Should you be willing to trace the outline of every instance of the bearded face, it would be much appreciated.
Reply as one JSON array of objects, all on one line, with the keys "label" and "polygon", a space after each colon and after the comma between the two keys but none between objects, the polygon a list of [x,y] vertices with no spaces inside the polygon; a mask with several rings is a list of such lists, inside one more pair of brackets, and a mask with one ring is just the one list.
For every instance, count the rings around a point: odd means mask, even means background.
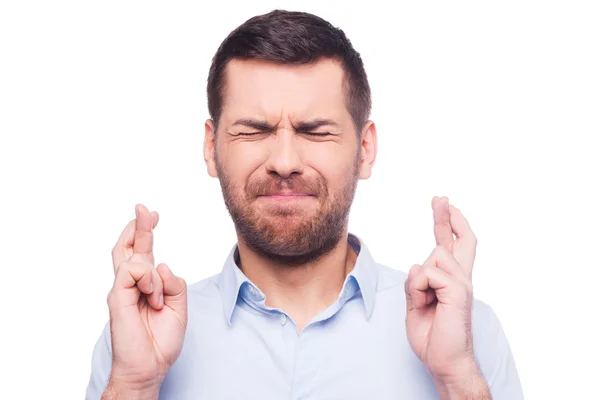
[{"label": "bearded face", "polygon": [[343,67],[336,61],[324,59],[314,64],[286,66],[259,60],[231,60],[226,67],[223,94],[222,112],[217,126],[207,120],[204,153],[210,175],[219,178],[225,203],[235,225],[238,236],[252,250],[286,265],[299,265],[316,259],[330,251],[339,243],[347,229],[348,219],[358,180],[368,178],[374,158],[366,156],[374,153],[374,129],[365,124],[362,132],[357,132],[355,123],[348,111]]}]

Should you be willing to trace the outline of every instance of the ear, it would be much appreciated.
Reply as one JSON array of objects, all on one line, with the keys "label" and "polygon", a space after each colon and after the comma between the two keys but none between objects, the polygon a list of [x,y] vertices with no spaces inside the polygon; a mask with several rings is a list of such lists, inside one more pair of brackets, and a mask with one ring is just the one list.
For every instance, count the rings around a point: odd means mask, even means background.
[{"label": "ear", "polygon": [[368,120],[364,125],[361,131],[360,151],[361,155],[359,174],[359,179],[368,179],[371,175],[372,170],[377,156],[377,133],[374,121]]},{"label": "ear", "polygon": [[209,176],[214,177],[218,177],[216,163],[214,158],[215,144],[216,146],[215,137],[214,124],[212,120],[208,119],[205,123],[204,151],[204,157],[208,172]]}]

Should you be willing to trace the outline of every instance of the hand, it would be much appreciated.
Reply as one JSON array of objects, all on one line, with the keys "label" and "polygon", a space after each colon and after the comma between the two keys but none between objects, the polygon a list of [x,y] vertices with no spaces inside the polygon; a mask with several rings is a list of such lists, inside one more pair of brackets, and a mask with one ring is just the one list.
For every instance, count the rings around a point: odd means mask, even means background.
[{"label": "hand", "polygon": [[467,221],[457,208],[449,204],[446,197],[434,197],[432,201],[436,246],[423,265],[414,265],[410,270],[405,285],[407,304],[406,326],[409,343],[414,352],[425,365],[437,384],[451,385],[455,382],[463,382],[474,374],[479,374],[473,351],[473,341],[471,329],[471,314],[473,299],[473,293],[471,277],[476,251],[477,240]]},{"label": "hand", "polygon": [[107,392],[144,392],[150,397],[157,397],[162,380],[181,352],[187,321],[187,288],[184,280],[175,276],[166,264],[160,264],[154,269],[153,242],[153,228],[158,224],[158,214],[154,212],[150,213],[144,205],[136,205],[136,219],[129,222],[112,251],[115,280],[107,301],[109,306],[113,361]]}]

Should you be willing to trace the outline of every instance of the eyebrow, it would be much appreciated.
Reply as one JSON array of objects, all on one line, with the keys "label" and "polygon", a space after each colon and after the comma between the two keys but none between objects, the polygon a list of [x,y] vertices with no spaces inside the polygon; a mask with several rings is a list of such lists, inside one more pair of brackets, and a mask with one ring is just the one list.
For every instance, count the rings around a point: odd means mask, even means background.
[{"label": "eyebrow", "polygon": [[338,123],[331,119],[317,119],[310,121],[303,121],[299,122],[295,128],[298,131],[312,131],[323,126],[332,126],[336,128],[340,127]]},{"label": "eyebrow", "polygon": [[248,127],[253,128],[260,131],[273,131],[277,128],[265,122],[257,120],[245,118],[242,119],[241,119],[236,120],[233,126],[240,125],[242,125]]},{"label": "eyebrow", "polygon": [[[338,123],[331,119],[323,118],[307,121],[301,121],[293,128],[298,131],[312,131],[323,126],[332,126],[338,128],[341,126]],[[237,125],[241,125],[245,126],[261,131],[275,131],[276,127],[265,122],[248,118],[245,118],[236,120],[233,126]]]}]

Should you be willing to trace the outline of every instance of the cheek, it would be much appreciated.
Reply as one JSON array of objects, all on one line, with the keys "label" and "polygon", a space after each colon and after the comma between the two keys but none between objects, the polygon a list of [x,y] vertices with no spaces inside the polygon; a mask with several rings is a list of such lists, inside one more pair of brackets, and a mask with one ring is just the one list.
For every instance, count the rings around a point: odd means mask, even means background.
[{"label": "cheek", "polygon": [[303,159],[306,165],[314,169],[325,178],[328,184],[340,185],[347,180],[348,175],[352,173],[356,159],[355,149],[350,149],[344,146],[332,143],[316,143],[306,147]]},{"label": "cheek", "polygon": [[305,160],[305,166],[314,170],[327,188],[328,195],[326,199],[320,200],[326,203],[336,202],[344,197],[341,193],[345,193],[354,175],[356,155],[347,149],[343,149],[338,145],[334,145],[328,148],[322,144],[315,147],[309,154]]},{"label": "cheek", "polygon": [[227,173],[230,180],[237,185],[244,185],[252,174],[264,164],[264,149],[251,143],[232,143],[220,149],[221,156],[219,157],[220,163]]}]

